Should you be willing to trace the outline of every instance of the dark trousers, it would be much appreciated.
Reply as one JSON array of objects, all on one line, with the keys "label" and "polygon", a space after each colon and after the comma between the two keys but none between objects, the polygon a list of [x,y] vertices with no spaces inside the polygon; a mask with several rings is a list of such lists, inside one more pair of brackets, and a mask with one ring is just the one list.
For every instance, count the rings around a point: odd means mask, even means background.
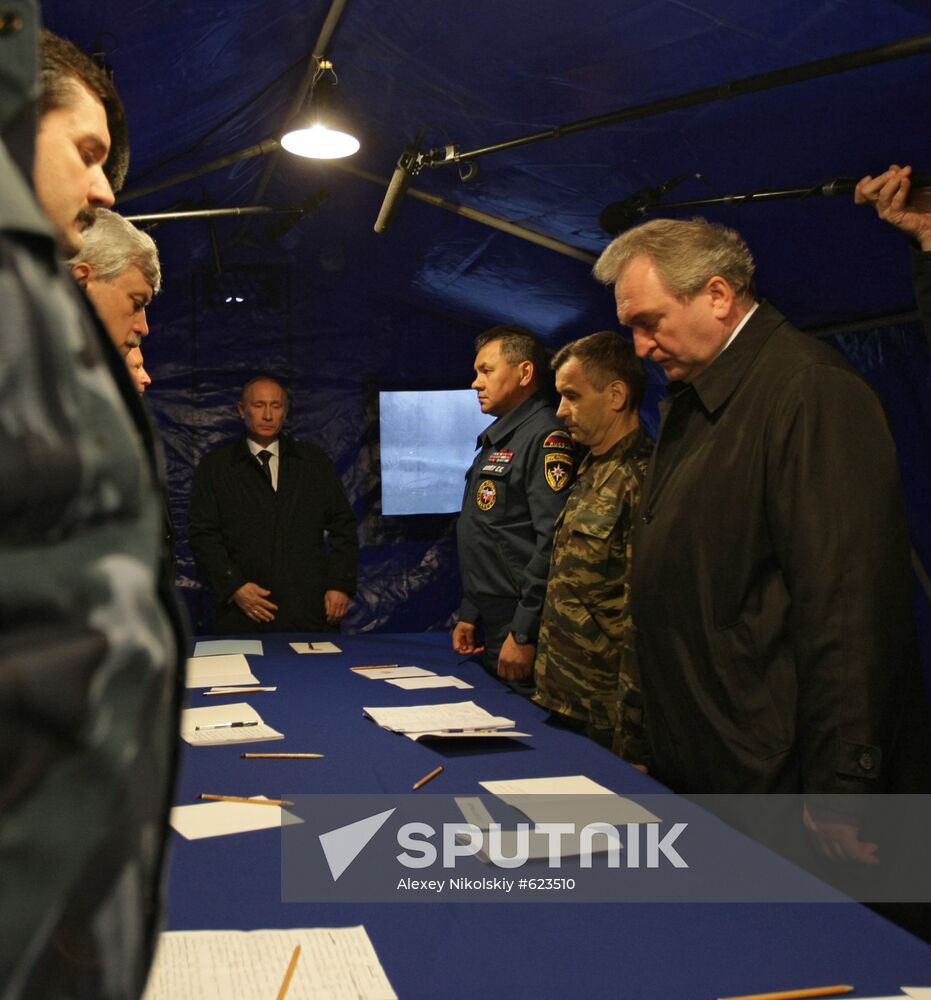
[{"label": "dark trousers", "polygon": [[535,687],[532,676],[524,681],[509,681],[498,677],[498,660],[501,649],[510,631],[510,627],[517,604],[516,599],[483,597],[475,599],[480,615],[485,648],[481,661],[486,672],[502,681],[517,693],[529,697],[534,693]]}]

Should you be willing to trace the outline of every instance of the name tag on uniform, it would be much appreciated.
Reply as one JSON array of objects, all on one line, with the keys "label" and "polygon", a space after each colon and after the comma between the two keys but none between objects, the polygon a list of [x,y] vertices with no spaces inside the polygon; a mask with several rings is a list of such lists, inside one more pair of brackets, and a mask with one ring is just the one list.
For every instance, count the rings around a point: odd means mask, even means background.
[{"label": "name tag on uniform", "polygon": [[490,473],[495,474],[502,474],[508,471],[508,466],[506,465],[489,464],[484,466],[481,471],[486,474]]}]

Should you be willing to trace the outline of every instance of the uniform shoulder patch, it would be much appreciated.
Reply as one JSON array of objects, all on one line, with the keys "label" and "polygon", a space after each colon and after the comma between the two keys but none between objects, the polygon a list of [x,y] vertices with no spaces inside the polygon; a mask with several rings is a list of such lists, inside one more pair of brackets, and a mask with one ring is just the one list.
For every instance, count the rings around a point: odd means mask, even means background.
[{"label": "uniform shoulder patch", "polygon": [[550,432],[544,440],[543,445],[543,449],[558,449],[571,452],[574,451],[574,444],[569,433],[561,429],[557,429]]},{"label": "uniform shoulder patch", "polygon": [[554,492],[559,492],[566,488],[571,479],[574,466],[574,458],[571,454],[563,452],[552,452],[546,454],[544,460],[544,470],[547,483]]}]

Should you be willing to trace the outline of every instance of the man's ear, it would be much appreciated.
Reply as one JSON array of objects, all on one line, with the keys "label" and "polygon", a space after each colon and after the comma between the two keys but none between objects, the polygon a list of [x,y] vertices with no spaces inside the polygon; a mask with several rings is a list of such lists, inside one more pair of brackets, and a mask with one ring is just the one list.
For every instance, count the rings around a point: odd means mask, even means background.
[{"label": "man's ear", "polygon": [[629,391],[627,385],[621,380],[618,379],[611,382],[608,387],[610,395],[610,404],[612,409],[617,412],[621,412],[627,407],[629,398]]},{"label": "man's ear", "polygon": [[87,263],[82,261],[77,263],[72,266],[72,275],[81,287],[86,290],[88,282],[93,276],[93,268]]},{"label": "man's ear", "polygon": [[528,360],[523,360],[518,366],[521,372],[521,376],[519,384],[523,387],[528,386],[532,383],[534,376],[534,363]]},{"label": "man's ear", "polygon": [[710,298],[712,311],[716,318],[723,319],[729,316],[735,301],[734,291],[728,281],[720,275],[714,275],[706,285],[706,291]]},{"label": "man's ear", "polygon": [[237,402],[237,408],[241,419],[245,419],[245,409],[242,401]]}]

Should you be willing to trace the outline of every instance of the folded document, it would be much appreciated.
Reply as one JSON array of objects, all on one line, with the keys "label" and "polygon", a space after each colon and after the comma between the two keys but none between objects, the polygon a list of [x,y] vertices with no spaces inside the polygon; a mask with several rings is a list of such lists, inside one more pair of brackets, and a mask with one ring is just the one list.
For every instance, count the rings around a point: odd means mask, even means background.
[{"label": "folded document", "polygon": [[414,740],[429,738],[476,738],[526,736],[531,734],[514,732],[515,720],[492,715],[472,701],[445,704],[396,707],[365,707],[362,712],[381,727],[404,735]]}]

